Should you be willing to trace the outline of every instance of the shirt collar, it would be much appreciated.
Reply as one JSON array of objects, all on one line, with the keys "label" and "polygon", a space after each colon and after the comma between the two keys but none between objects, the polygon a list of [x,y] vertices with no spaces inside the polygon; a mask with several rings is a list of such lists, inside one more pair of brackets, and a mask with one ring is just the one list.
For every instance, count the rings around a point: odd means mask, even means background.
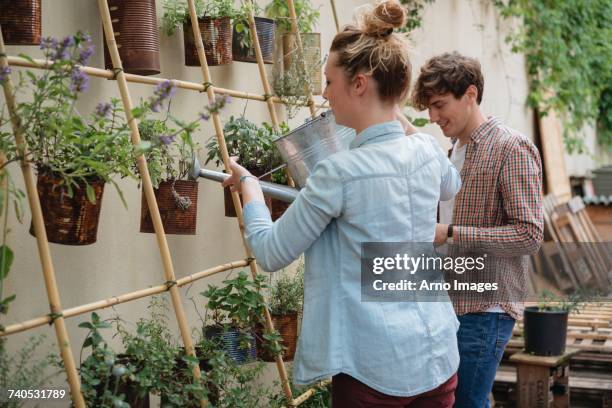
[{"label": "shirt collar", "polygon": [[[493,129],[501,124],[500,119],[494,116],[489,116],[485,122],[484,122],[474,130],[470,136],[471,142],[477,143],[488,133]],[[456,137],[451,137],[451,144],[454,146],[458,140]],[[452,150],[452,146],[449,152],[449,157]]]},{"label": "shirt collar", "polygon": [[487,120],[475,129],[472,133],[470,137],[473,142],[477,143],[494,128],[500,126],[501,122],[497,117],[491,116],[487,118]]},{"label": "shirt collar", "polygon": [[350,149],[354,149],[363,145],[375,142],[380,142],[397,138],[406,134],[400,122],[396,120],[392,121],[376,124],[369,127],[360,132],[350,144]]}]

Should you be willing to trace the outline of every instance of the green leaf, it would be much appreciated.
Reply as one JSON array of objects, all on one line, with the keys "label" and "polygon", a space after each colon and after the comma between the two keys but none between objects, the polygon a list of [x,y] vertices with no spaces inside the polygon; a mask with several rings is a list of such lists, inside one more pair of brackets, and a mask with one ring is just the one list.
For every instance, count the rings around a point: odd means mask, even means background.
[{"label": "green leaf", "polygon": [[412,124],[417,127],[422,127],[431,122],[425,118],[416,118],[412,120]]},{"label": "green leaf", "polygon": [[88,201],[92,203],[92,204],[96,204],[96,200],[95,191],[91,185],[87,183],[86,188],[86,194]]},{"label": "green leaf", "polygon": [[8,274],[12,264],[14,257],[12,250],[6,245],[2,245],[0,248],[0,280],[5,279]]}]

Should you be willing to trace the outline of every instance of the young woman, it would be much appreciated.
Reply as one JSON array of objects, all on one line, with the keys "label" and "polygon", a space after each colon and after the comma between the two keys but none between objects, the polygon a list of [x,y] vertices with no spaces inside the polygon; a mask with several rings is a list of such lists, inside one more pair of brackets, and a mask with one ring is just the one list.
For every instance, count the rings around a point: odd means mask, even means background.
[{"label": "young woman", "polygon": [[241,191],[244,204],[244,218],[247,241],[262,268],[269,271],[279,270],[305,252],[305,296],[302,329],[294,365],[294,382],[306,384],[331,376],[333,407],[452,407],[459,361],[456,340],[457,321],[450,303],[420,302],[361,302],[361,242],[433,242],[437,203],[452,198],[460,187],[459,175],[431,136],[421,134],[407,135],[397,118],[398,106],[408,95],[411,73],[406,40],[392,30],[403,25],[406,13],[396,0],[385,0],[362,14],[356,25],[347,26],[335,36],[325,68],[326,86],[323,96],[328,100],[338,123],[355,129],[357,136],[348,151],[338,153],[318,163],[295,201],[277,222],[272,222],[257,179],[232,159],[232,175],[224,184]]}]

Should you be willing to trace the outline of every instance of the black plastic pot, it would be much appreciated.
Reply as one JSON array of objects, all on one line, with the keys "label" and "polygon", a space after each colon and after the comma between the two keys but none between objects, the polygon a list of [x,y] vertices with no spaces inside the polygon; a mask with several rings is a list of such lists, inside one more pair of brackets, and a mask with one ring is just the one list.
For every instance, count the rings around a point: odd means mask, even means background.
[{"label": "black plastic pot", "polygon": [[524,311],[524,329],[525,351],[528,353],[540,356],[554,356],[561,355],[565,352],[568,320],[568,311],[553,311],[539,310],[538,307],[527,307]]}]

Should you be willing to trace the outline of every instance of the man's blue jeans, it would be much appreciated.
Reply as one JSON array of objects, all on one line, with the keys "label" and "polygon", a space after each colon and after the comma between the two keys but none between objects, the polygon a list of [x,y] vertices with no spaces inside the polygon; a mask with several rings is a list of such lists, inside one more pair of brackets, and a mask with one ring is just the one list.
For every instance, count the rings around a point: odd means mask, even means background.
[{"label": "man's blue jeans", "polygon": [[460,359],[460,364],[458,372],[458,384],[455,394],[455,408],[490,408],[488,397],[494,382],[496,371],[503,356],[504,349],[511,336],[515,321],[512,317],[505,313],[472,313],[458,316],[460,327],[457,334]]}]

